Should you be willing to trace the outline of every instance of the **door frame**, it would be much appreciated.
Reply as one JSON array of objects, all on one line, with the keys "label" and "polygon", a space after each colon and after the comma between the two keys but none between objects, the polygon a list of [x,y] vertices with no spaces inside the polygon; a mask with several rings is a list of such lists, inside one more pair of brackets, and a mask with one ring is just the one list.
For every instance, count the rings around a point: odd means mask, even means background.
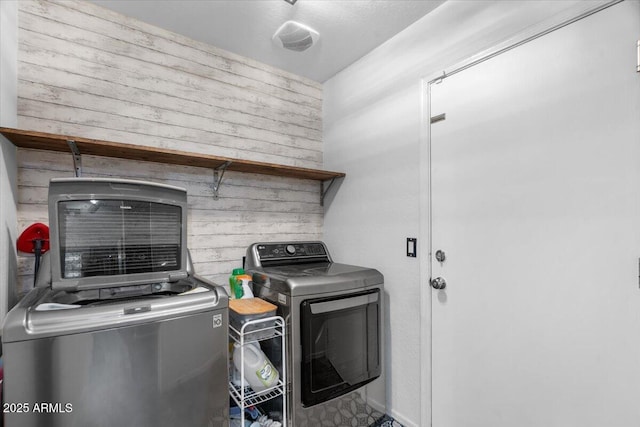
[{"label": "door frame", "polygon": [[421,367],[420,380],[421,426],[432,426],[432,397],[433,393],[431,372],[433,368],[432,357],[432,292],[430,284],[432,252],[431,231],[431,109],[431,86],[440,83],[446,78],[502,54],[624,1],[625,0],[603,0],[598,5],[578,3],[564,12],[528,29],[501,43],[448,67],[444,70],[430,74],[421,79],[421,89],[419,167],[420,176],[419,189],[420,193],[419,200],[420,218],[418,239],[427,243],[428,251],[421,251],[419,256],[420,286],[420,350]]}]

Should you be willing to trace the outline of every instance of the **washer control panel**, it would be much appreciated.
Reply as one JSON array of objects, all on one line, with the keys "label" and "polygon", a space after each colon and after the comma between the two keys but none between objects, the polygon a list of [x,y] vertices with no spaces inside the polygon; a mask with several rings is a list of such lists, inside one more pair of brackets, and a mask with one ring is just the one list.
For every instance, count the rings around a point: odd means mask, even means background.
[{"label": "washer control panel", "polygon": [[260,260],[267,260],[293,258],[300,259],[309,258],[328,257],[326,249],[323,243],[319,242],[306,242],[302,243],[284,243],[262,244],[257,245],[257,252]]}]

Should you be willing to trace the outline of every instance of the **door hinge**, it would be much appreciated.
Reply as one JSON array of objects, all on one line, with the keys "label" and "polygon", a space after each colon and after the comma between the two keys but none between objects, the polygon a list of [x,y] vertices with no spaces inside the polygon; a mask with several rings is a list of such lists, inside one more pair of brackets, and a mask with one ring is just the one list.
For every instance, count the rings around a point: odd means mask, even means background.
[{"label": "door hinge", "polygon": [[637,41],[637,67],[636,71],[639,72],[640,72],[640,39],[638,40]]},{"label": "door hinge", "polygon": [[442,121],[446,120],[446,115],[447,114],[443,113],[438,115],[430,117],[430,123],[433,124]]}]

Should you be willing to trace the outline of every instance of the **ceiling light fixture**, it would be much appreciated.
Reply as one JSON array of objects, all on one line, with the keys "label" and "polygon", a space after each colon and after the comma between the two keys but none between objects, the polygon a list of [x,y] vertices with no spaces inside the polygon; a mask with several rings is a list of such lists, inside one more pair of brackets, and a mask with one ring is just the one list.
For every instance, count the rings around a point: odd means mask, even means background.
[{"label": "ceiling light fixture", "polygon": [[299,52],[304,51],[316,43],[319,38],[319,33],[306,25],[293,21],[287,21],[276,31],[272,38],[275,43],[283,48]]},{"label": "ceiling light fixture", "polygon": [[295,4],[297,0],[285,0],[286,2],[292,5],[294,5]]}]

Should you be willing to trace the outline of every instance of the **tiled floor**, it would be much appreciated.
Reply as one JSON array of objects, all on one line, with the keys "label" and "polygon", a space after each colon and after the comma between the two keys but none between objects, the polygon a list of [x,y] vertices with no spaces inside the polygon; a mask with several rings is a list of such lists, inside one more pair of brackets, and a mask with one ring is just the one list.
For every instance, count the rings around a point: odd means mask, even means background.
[{"label": "tiled floor", "polygon": [[[310,408],[305,412],[304,419],[298,419],[296,427],[403,427],[402,425],[389,416],[374,409],[365,402],[358,393],[355,392],[318,406]],[[259,414],[247,414],[248,419],[255,419]],[[239,420],[232,420],[231,426],[239,425]],[[277,416],[273,419],[279,419]]]},{"label": "tiled floor", "polygon": [[374,409],[370,406],[361,398],[359,394],[355,392],[351,394],[335,400],[330,405],[322,405],[308,415],[309,419],[305,420],[309,427],[383,427],[401,427],[403,426],[390,417]]}]

